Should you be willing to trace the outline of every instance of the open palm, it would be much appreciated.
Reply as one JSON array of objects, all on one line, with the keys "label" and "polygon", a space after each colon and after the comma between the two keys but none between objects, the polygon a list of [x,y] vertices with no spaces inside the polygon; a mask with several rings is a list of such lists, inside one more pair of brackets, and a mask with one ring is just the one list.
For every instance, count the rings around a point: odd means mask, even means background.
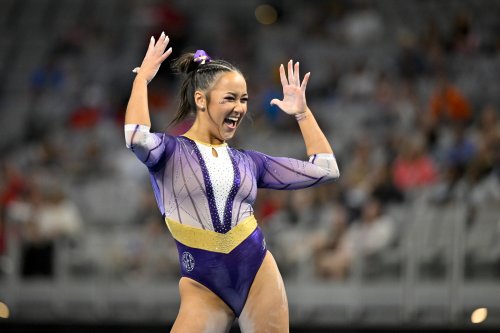
[{"label": "open palm", "polygon": [[271,100],[271,105],[276,105],[287,114],[296,115],[305,112],[307,107],[305,92],[310,73],[306,74],[302,82],[300,82],[299,69],[299,65],[298,61],[294,66],[291,59],[288,63],[288,78],[285,72],[284,66],[280,64],[280,78],[283,89],[283,100],[275,99]]},{"label": "open palm", "polygon": [[169,37],[162,32],[156,43],[154,37],[151,37],[149,45],[147,51],[140,67],[136,67],[133,72],[144,77],[148,83],[154,78],[158,71],[163,61],[172,53],[172,47],[165,51],[166,48],[169,42]]}]

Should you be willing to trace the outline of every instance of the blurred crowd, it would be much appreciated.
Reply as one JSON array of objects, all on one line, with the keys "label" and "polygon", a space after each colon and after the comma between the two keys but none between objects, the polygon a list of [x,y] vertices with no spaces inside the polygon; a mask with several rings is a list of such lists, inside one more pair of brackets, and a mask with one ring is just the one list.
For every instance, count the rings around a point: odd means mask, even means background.
[{"label": "blurred crowd", "polygon": [[[178,274],[175,246],[155,204],[146,170],[124,146],[123,118],[133,76],[131,72],[143,55],[150,35],[168,32],[176,58],[181,52],[204,48],[212,56],[225,58],[240,66],[247,75],[250,97],[250,115],[232,146],[305,159],[296,122],[268,104],[270,100],[281,93],[276,68],[291,57],[301,62],[301,69],[312,72],[307,94],[310,106],[333,146],[342,174],[338,182],[313,189],[288,192],[261,190],[254,210],[285,278],[312,278],[343,281],[350,276],[356,258],[363,257],[376,261],[377,256],[399,244],[407,215],[404,210],[419,200],[437,208],[456,201],[472,209],[470,214],[486,205],[500,206],[500,104],[498,79],[491,74],[500,69],[500,25],[479,24],[480,15],[500,9],[498,2],[406,1],[379,2],[346,0],[334,1],[296,2],[296,6],[289,6],[283,1],[272,1],[278,20],[272,25],[260,25],[254,18],[252,5],[231,6],[226,10],[196,1],[196,7],[180,1],[122,1],[122,26],[112,28],[93,16],[56,35],[43,58],[33,60],[33,69],[25,81],[29,112],[23,122],[23,140],[8,143],[2,151],[0,186],[0,244],[1,270],[4,277],[15,272],[24,278],[56,276],[60,258],[66,258],[67,273],[79,278],[98,273],[117,279],[174,279]],[[180,134],[189,124],[166,128],[177,106],[178,79],[165,64],[149,88],[153,130]],[[409,11],[420,6],[429,6],[415,26],[404,20]],[[199,18],[202,7],[207,14]],[[135,31],[123,36],[120,31]],[[14,251],[18,261],[11,260]]]}]

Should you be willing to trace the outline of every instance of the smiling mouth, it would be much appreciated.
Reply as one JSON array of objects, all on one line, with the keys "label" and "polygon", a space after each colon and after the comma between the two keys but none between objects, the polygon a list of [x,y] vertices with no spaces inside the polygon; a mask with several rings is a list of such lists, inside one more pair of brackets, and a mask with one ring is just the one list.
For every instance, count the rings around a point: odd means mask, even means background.
[{"label": "smiling mouth", "polygon": [[233,129],[236,128],[240,119],[240,117],[231,116],[224,119],[224,124],[225,124],[229,127]]}]

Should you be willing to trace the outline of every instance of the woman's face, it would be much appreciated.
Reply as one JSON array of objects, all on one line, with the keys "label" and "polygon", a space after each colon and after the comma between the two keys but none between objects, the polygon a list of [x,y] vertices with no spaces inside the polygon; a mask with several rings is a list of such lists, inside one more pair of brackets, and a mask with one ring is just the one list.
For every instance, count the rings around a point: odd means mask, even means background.
[{"label": "woman's face", "polygon": [[206,124],[211,135],[222,141],[226,141],[234,136],[236,130],[241,122],[247,111],[247,106],[248,98],[246,82],[242,75],[236,72],[228,72],[221,75],[214,85],[210,92],[210,100],[205,111],[201,111],[206,113]]}]

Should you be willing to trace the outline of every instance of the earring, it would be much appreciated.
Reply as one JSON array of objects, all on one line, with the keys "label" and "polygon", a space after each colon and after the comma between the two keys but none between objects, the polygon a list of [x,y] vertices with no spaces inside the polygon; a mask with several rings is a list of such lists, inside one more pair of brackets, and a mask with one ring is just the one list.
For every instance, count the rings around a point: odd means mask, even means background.
[{"label": "earring", "polygon": [[203,107],[205,106],[201,107],[201,111],[205,111],[205,107]]}]

